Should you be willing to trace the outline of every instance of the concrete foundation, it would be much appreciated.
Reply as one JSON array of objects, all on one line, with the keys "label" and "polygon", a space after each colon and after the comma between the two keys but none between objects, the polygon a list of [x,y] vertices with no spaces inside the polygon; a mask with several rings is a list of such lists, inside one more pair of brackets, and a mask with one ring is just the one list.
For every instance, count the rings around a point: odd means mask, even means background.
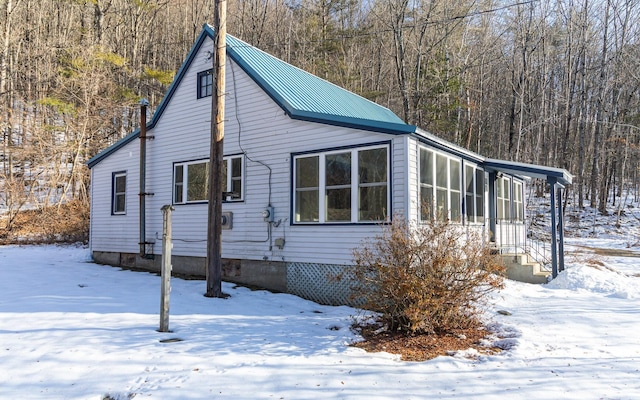
[{"label": "concrete foundation", "polygon": [[[319,271],[324,271],[329,267],[338,271],[351,267],[345,266],[330,266],[319,264],[295,265],[283,262],[231,259],[222,259],[222,273],[224,281],[280,292],[295,294],[313,301],[325,304],[340,305],[347,303],[348,293],[348,287],[343,283],[341,287],[328,281],[324,276],[316,276]],[[110,265],[130,269],[161,273],[161,255],[142,257],[138,254],[94,251],[92,255],[95,263]],[[201,279],[206,279],[206,257],[172,256],[172,276]],[[299,288],[309,287],[309,281],[317,281],[317,287],[312,290],[303,291]]]}]

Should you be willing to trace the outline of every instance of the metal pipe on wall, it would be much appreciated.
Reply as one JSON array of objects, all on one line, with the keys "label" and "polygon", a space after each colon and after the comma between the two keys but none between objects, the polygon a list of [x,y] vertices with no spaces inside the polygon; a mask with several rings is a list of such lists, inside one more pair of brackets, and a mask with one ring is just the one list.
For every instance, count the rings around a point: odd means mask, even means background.
[{"label": "metal pipe on wall", "polygon": [[139,236],[140,256],[145,257],[147,252],[146,251],[146,204],[145,200],[146,194],[146,130],[147,120],[146,116],[147,112],[148,101],[144,98],[139,101],[140,107],[140,150],[139,173],[139,229],[140,231]]}]

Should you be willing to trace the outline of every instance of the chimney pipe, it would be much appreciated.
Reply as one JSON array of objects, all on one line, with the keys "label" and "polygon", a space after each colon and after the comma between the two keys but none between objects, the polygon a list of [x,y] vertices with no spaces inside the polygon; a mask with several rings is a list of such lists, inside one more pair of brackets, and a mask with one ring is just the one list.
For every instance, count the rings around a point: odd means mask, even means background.
[{"label": "chimney pipe", "polygon": [[146,143],[147,137],[146,133],[147,117],[147,107],[149,103],[147,99],[144,98],[139,101],[140,107],[140,132],[139,137],[140,141],[139,182],[139,235],[140,257],[146,257],[146,205],[145,201],[146,193]]}]

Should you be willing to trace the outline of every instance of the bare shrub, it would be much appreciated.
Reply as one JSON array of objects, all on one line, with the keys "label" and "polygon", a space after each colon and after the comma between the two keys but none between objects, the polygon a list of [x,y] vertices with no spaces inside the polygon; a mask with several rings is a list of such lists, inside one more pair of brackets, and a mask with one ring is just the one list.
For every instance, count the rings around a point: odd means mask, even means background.
[{"label": "bare shrub", "polygon": [[413,334],[440,334],[479,326],[480,308],[486,301],[488,293],[502,287],[504,268],[498,257],[492,254],[479,235],[471,234],[466,238],[461,226],[440,220],[433,220],[425,224],[409,223],[399,217],[390,224],[382,227],[382,233],[364,242],[354,250],[355,274],[357,283],[354,288],[354,295],[360,298],[366,308],[380,313],[382,322],[391,330],[401,330]]},{"label": "bare shrub", "polygon": [[89,208],[88,204],[79,200],[73,200],[59,205],[21,211],[15,216],[11,229],[0,230],[0,244],[25,243],[64,243],[87,242],[89,230]]}]

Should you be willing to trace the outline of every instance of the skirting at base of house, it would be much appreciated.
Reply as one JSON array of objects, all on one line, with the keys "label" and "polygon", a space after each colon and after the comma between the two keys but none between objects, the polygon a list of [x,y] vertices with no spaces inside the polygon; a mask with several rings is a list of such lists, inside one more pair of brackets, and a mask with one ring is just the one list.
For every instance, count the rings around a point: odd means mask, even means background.
[{"label": "skirting at base of house", "polygon": [[[352,296],[353,276],[352,270],[354,266],[311,263],[294,263],[271,261],[266,261],[231,259],[223,259],[223,280],[229,282],[280,292],[292,294],[322,304],[360,306],[358,299]],[[92,256],[95,263],[110,265],[129,269],[161,273],[161,258],[158,254],[154,257],[141,257],[137,254],[128,253],[93,251]],[[177,277],[196,278],[204,279],[206,275],[206,261],[205,257],[172,256],[172,275]]]}]

